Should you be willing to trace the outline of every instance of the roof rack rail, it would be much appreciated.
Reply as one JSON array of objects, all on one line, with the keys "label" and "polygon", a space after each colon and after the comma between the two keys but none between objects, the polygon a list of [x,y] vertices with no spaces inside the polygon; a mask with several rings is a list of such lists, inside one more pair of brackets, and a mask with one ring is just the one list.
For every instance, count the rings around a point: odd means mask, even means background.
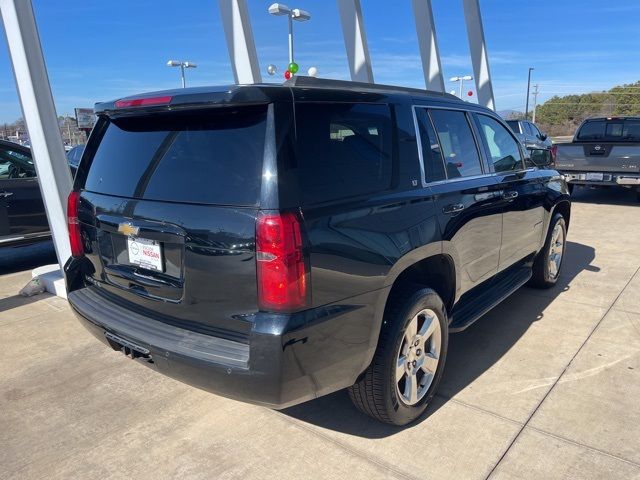
[{"label": "roof rack rail", "polygon": [[300,76],[296,75],[284,82],[282,86],[297,87],[334,88],[344,89],[361,90],[392,91],[436,96],[463,101],[456,96],[448,93],[416,88],[379,84],[341,80],[319,78],[306,76]]}]

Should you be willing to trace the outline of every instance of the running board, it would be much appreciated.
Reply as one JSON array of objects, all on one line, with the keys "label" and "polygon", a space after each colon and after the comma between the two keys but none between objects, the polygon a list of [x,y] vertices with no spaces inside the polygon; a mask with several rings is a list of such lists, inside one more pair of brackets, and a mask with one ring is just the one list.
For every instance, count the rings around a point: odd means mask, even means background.
[{"label": "running board", "polygon": [[492,281],[486,282],[486,285],[480,285],[475,292],[470,292],[474,297],[465,303],[464,298],[454,307],[452,314],[452,320],[449,326],[449,332],[460,332],[468,327],[485,314],[492,309],[525,284],[532,277],[532,270],[529,266],[518,268],[505,274],[500,274]]}]

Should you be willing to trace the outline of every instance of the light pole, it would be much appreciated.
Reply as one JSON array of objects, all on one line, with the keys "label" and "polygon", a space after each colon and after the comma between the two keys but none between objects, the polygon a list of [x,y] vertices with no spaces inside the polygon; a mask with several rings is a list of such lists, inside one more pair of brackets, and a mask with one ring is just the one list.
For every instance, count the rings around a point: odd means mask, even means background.
[{"label": "light pole", "polygon": [[539,85],[537,84],[535,85],[534,86],[535,90],[531,93],[533,93],[534,100],[533,105],[532,122],[535,123],[536,119],[537,99],[539,92]]},{"label": "light pole", "polygon": [[181,67],[181,74],[182,88],[186,88],[185,72],[184,68],[196,68],[197,66],[195,63],[187,61],[183,61],[169,60],[166,65],[170,67]]},{"label": "light pole", "polygon": [[[288,20],[288,27],[289,63],[290,65],[294,63],[294,52],[293,29],[293,21],[301,21],[299,22],[310,20],[311,16],[309,12],[298,9],[291,9],[286,5],[278,3],[273,3],[268,9],[269,14],[277,16],[287,16]],[[295,74],[296,72],[292,71],[291,73]]]},{"label": "light pole", "polygon": [[473,79],[474,78],[470,75],[467,75],[463,76],[459,76],[451,77],[450,80],[452,82],[459,82],[459,95],[462,100],[463,96],[462,98],[463,87],[464,81],[469,81]]},{"label": "light pole", "polygon": [[528,72],[528,78],[527,89],[526,100],[525,115],[525,119],[528,119],[529,99],[530,93],[531,73],[534,69],[533,67],[529,67]]}]

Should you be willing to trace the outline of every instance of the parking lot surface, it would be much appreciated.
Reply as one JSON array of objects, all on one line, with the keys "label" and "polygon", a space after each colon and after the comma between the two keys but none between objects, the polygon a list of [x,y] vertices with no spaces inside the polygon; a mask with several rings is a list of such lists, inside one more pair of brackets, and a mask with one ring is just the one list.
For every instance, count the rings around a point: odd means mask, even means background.
[{"label": "parking lot surface", "polygon": [[225,399],[173,381],[103,346],[78,324],[65,301],[45,294],[27,299],[16,296],[30,277],[29,269],[0,275],[0,478],[176,478],[199,479],[328,478],[473,479],[496,478],[640,478],[640,209],[632,192],[576,190],[564,268],[558,286],[546,291],[523,288],[463,333],[452,335],[444,381],[434,402],[423,419],[404,429],[379,424],[356,411],[343,391],[280,412]]}]

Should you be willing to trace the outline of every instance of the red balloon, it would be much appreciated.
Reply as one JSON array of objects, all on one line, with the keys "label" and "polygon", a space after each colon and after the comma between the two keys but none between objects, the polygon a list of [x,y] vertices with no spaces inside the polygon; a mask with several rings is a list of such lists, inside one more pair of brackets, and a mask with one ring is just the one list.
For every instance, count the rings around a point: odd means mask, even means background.
[{"label": "red balloon", "polygon": [[288,70],[287,69],[284,73],[284,76],[286,80],[290,79],[292,75],[290,71]]},{"label": "red balloon", "polygon": [[472,91],[468,91],[467,95],[469,96],[473,96],[473,92]]}]

